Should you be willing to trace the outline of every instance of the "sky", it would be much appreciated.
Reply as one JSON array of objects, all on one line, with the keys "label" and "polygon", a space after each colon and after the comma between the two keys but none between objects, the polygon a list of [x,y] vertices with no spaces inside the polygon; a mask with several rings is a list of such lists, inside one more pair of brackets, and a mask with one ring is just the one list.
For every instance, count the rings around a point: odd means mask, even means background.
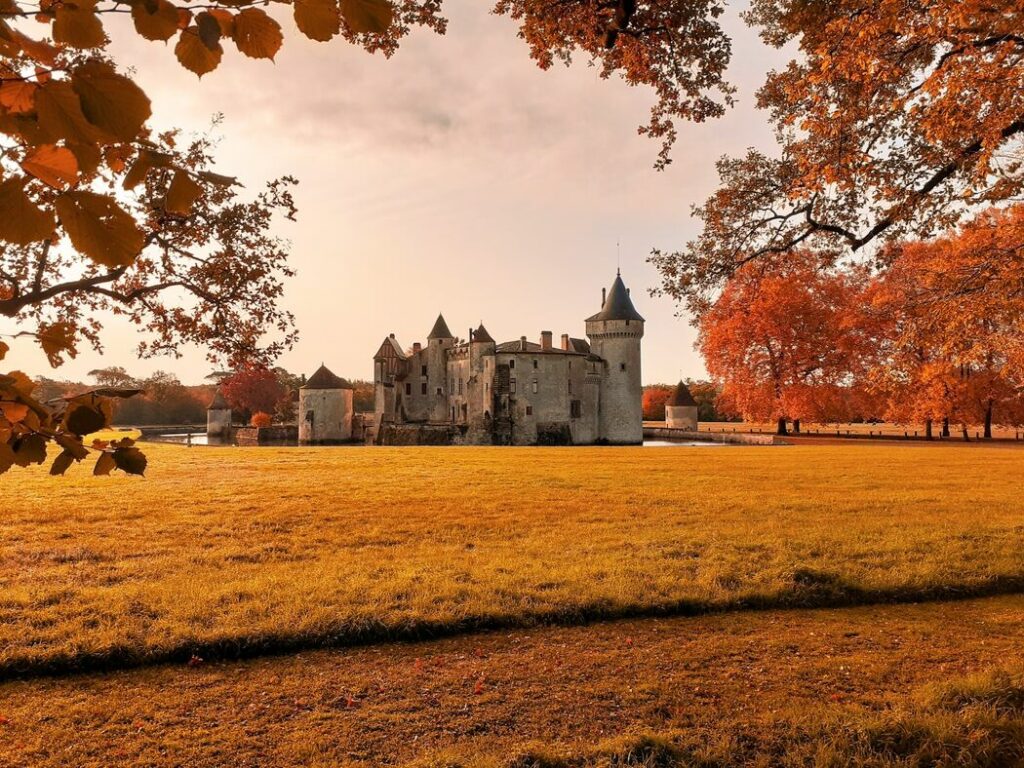
[{"label": "sky", "polygon": [[[481,0],[446,0],[447,35],[415,29],[394,57],[372,56],[338,39],[325,44],[307,40],[285,21],[285,43],[274,62],[247,59],[228,46],[220,68],[199,80],[176,63],[171,49],[112,26],[115,58],[128,67],[153,101],[152,126],[202,132],[222,112],[217,170],[238,177],[253,195],[267,179],[286,174],[297,176],[298,221],[282,223],[275,232],[292,243],[290,260],[298,275],[287,281],[284,305],[295,314],[300,340],[278,363],[293,372],[311,374],[321,362],[345,377],[372,379],[372,358],[384,336],[393,332],[405,347],[424,340],[440,311],[457,337],[482,321],[498,341],[538,336],[543,329],[583,337],[585,317],[599,310],[601,289],[612,284],[617,265],[646,324],[643,345],[643,381],[649,384],[705,375],[689,321],[669,299],[649,296],[659,277],[646,260],[652,248],[677,250],[700,231],[689,210],[715,190],[715,159],[775,145],[765,114],[754,109],[754,93],[769,69],[784,65],[785,55],[766,46],[738,18],[743,5],[729,7],[724,23],[734,43],[729,79],[738,89],[738,105],[720,120],[682,125],[668,170],[654,171],[659,142],[636,134],[655,98],[649,90],[601,78],[585,60],[543,72],[532,62],[512,20],[492,15]],[[17,343],[5,363],[35,375],[85,380],[90,369],[119,364],[140,377],[162,368],[196,384],[213,370],[202,349],[185,348],[180,359],[137,360],[133,350],[139,339],[135,327],[112,319],[105,324],[103,354],[81,349],[79,357],[54,371],[30,344]]]}]

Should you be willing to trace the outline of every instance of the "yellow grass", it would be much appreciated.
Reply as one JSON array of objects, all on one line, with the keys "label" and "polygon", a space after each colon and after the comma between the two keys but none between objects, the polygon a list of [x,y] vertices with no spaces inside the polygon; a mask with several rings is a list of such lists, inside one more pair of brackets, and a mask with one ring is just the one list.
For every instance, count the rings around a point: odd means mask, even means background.
[{"label": "yellow grass", "polygon": [[4,477],[18,483],[18,504],[0,517],[0,674],[11,674],[122,665],[201,654],[208,658],[394,637],[421,637],[483,627],[770,605],[823,605],[1021,590],[1024,585],[1024,499],[1020,491],[1024,451],[876,445],[787,447],[506,449],[211,448],[147,445],[151,465],[146,478],[92,478],[85,467],[74,467],[63,481],[47,477],[44,469]]},{"label": "yellow grass", "polygon": [[233,663],[178,664],[109,674],[9,683],[0,688],[0,765],[16,768],[207,768],[237,766],[288,768],[378,768],[384,765],[442,768],[616,768],[645,765],[661,768],[874,767],[1012,768],[1024,758],[1024,678],[1019,651],[1024,642],[1024,596],[969,601],[829,610],[740,612],[695,618],[619,621],[588,627],[534,629],[459,637],[435,642],[304,653]]}]

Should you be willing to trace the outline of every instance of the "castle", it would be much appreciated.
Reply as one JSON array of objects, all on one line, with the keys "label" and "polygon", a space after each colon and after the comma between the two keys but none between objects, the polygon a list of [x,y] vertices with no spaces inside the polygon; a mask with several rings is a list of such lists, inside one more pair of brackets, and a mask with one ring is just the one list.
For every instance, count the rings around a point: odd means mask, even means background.
[{"label": "castle", "polygon": [[538,344],[521,339],[497,344],[481,323],[464,341],[457,340],[439,315],[424,344],[416,343],[406,351],[392,334],[385,338],[374,358],[375,411],[373,440],[379,444],[637,444],[642,442],[641,340],[644,332],[644,319],[637,311],[619,273],[609,291],[602,291],[602,308],[584,321],[587,340],[561,335],[561,344],[555,347],[551,331],[542,331]]}]

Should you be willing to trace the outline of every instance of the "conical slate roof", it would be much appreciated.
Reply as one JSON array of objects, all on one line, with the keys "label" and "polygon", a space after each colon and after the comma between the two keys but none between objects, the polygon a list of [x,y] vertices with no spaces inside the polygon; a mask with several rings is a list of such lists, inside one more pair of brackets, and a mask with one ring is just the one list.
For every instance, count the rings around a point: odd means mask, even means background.
[{"label": "conical slate roof", "polygon": [[692,394],[684,382],[680,381],[672,395],[666,402],[666,406],[696,406],[697,404]]},{"label": "conical slate roof", "polygon": [[351,384],[344,379],[334,374],[322,364],[300,389],[352,389]]},{"label": "conical slate roof", "polygon": [[437,319],[432,329],[428,335],[428,340],[433,339],[447,339],[454,338],[453,334],[450,331],[442,314],[439,314]]},{"label": "conical slate roof", "polygon": [[616,277],[600,312],[588,318],[587,321],[619,320],[626,320],[645,321],[635,308],[619,273]]},{"label": "conical slate roof", "polygon": [[482,322],[477,329],[472,332],[472,342],[478,342],[495,343],[494,340],[482,324]]},{"label": "conical slate roof", "polygon": [[230,410],[230,407],[219,389],[217,389],[212,400],[208,406],[207,410]]}]

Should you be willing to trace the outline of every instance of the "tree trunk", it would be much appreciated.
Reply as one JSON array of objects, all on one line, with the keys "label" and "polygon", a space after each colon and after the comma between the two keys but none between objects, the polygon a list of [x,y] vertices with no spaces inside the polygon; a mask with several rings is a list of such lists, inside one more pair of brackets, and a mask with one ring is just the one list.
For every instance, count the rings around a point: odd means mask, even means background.
[{"label": "tree trunk", "polygon": [[984,438],[988,439],[992,439],[993,402],[989,400],[985,416],[984,427]]},{"label": "tree trunk", "polygon": [[927,419],[925,423],[925,436],[927,440],[933,440],[933,423],[931,419]]},{"label": "tree trunk", "polygon": [[962,436],[964,441],[970,441],[967,423],[962,423],[961,428]]},{"label": "tree trunk", "polygon": [[784,436],[788,434],[787,429],[787,422],[785,417],[779,417],[777,424],[777,430],[776,434]]},{"label": "tree trunk", "polygon": [[801,430],[801,423],[800,419],[793,419],[793,430],[794,434],[800,434]]},{"label": "tree trunk", "polygon": [[941,436],[945,438],[950,437],[950,426],[948,417],[943,420],[942,432]]}]

